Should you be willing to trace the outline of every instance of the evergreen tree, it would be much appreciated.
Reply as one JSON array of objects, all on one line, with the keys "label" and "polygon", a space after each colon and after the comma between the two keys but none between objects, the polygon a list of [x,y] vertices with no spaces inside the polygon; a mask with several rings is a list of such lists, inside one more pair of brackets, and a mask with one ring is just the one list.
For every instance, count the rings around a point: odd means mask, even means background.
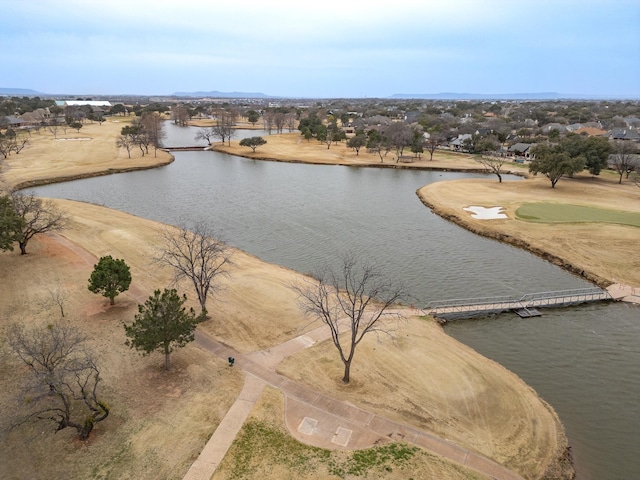
[{"label": "evergreen tree", "polygon": [[113,306],[115,297],[129,288],[132,279],[129,266],[121,259],[114,259],[110,256],[101,257],[98,263],[94,266],[94,270],[90,276],[88,289],[94,293],[99,293],[110,299],[110,304]]},{"label": "evergreen tree", "polygon": [[143,355],[147,355],[157,350],[165,354],[165,369],[170,369],[170,354],[177,347],[182,347],[194,340],[194,334],[196,326],[203,319],[203,315],[197,316],[192,308],[187,311],[184,305],[187,299],[186,295],[180,298],[175,289],[161,291],[156,290],[143,305],[138,306],[138,313],[133,324],[124,326],[126,335],[129,339],[124,343],[132,348],[142,351]]}]

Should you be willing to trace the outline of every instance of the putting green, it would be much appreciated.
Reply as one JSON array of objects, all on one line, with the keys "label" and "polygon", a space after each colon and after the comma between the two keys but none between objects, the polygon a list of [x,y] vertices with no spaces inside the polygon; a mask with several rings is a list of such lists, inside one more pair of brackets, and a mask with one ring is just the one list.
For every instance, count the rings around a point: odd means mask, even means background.
[{"label": "putting green", "polygon": [[530,203],[523,205],[516,210],[516,217],[521,220],[534,222],[549,223],[609,223],[640,227],[640,213],[603,209],[599,208],[567,204],[545,203]]}]

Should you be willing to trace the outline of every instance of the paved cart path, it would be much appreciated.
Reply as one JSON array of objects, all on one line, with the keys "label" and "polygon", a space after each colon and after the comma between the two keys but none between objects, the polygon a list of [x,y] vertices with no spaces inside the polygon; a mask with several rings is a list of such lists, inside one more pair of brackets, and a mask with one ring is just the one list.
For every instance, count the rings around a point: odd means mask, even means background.
[{"label": "paved cart path", "polygon": [[350,450],[369,448],[387,441],[402,441],[414,444],[498,480],[522,480],[521,476],[486,457],[425,431],[402,424],[359,408],[347,402],[334,399],[318,391],[290,380],[275,372],[275,367],[283,359],[330,337],[329,329],[324,325],[273,348],[244,355],[201,332],[196,332],[196,344],[223,359],[234,357],[235,361],[234,368],[241,368],[247,373],[245,387],[183,480],[209,480],[224,457],[228,448],[241,428],[264,385],[268,384],[282,391],[285,397],[285,422],[291,434],[301,442],[324,448]]}]

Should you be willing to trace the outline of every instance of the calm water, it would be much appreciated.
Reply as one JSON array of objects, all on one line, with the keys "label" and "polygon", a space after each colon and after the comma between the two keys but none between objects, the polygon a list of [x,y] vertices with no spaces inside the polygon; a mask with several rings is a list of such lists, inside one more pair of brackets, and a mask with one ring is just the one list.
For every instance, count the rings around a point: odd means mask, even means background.
[{"label": "calm water", "polygon": [[[212,152],[178,152],[174,164],[154,170],[95,178],[37,188],[38,195],[89,201],[171,224],[204,220],[210,223],[229,243],[270,262],[307,272],[346,249],[355,250],[382,265],[392,277],[407,284],[417,306],[436,299],[527,293],[587,286],[586,282],[526,252],[471,234],[431,213],[418,199],[415,190],[428,183],[467,176],[453,173],[321,166],[254,161]],[[518,374],[557,410],[567,429],[581,480],[640,478],[639,448],[640,444],[640,309],[617,304],[588,306],[545,312],[541,318],[522,320],[509,314],[448,324],[447,332]],[[179,129],[171,134],[171,144],[176,146],[176,132],[188,146],[198,129]],[[237,138],[265,133],[244,131]]]},{"label": "calm water", "polygon": [[584,305],[568,309],[543,310],[543,316],[533,319],[520,319],[514,313],[446,324],[447,333],[516,373],[555,409],[566,428],[580,480],[640,479],[640,308],[626,303]]}]

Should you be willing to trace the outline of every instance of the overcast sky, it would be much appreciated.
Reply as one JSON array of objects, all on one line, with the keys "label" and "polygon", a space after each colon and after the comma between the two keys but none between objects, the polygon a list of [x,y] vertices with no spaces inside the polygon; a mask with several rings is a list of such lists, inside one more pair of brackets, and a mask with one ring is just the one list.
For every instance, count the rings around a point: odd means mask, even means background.
[{"label": "overcast sky", "polygon": [[213,0],[0,0],[0,88],[30,88],[44,93],[168,95],[178,91],[262,92],[268,95],[292,97],[387,97],[396,93],[522,93],[543,92],[640,97],[640,0]]}]

